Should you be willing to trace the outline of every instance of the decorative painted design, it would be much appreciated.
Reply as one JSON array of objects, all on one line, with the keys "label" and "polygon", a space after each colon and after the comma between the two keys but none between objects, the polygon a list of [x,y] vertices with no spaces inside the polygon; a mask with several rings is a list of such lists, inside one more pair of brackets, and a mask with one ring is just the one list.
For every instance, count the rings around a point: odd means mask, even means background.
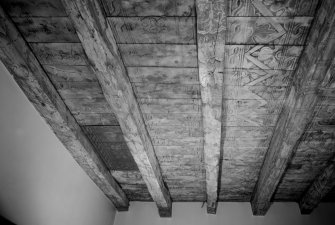
[{"label": "decorative painted design", "polygon": [[299,46],[280,46],[248,45],[228,45],[225,47],[226,51],[225,62],[226,68],[259,69],[268,70],[273,69],[277,69],[294,70],[296,66],[298,59],[303,48]]},{"label": "decorative painted design", "polygon": [[229,0],[228,12],[229,16],[267,16],[269,17],[274,16],[278,17],[283,16],[313,16],[318,2],[318,0],[280,0],[282,1],[274,0]]},{"label": "decorative painted design", "polygon": [[249,86],[287,86],[290,84],[293,71],[281,70],[263,70],[259,69],[255,70],[251,69],[227,69],[224,74],[224,85]]},{"label": "decorative painted design", "polygon": [[308,32],[312,17],[297,17],[293,18],[283,17],[228,17],[228,30],[227,43],[232,44],[264,44],[287,45],[303,45],[305,41]]},{"label": "decorative painted design", "polygon": [[196,37],[195,30],[195,17],[155,17],[149,16],[147,17],[109,17],[108,20],[115,35],[116,41],[118,43],[126,44],[141,43],[154,43],[195,44]]}]

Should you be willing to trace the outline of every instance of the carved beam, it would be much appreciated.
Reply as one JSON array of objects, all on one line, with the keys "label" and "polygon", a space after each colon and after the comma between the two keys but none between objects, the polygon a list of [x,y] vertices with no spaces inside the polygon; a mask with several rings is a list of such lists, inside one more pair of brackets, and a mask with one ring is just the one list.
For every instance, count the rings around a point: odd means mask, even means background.
[{"label": "carved beam", "polygon": [[326,77],[327,71],[335,54],[335,42],[334,35],[335,29],[334,25],[335,15],[335,5],[332,0],[323,0],[314,19],[307,42],[307,44],[303,52],[293,78],[293,83],[288,92],[286,98],[283,108],[278,120],[266,155],[263,164],[254,192],[251,202],[251,204],[254,215],[265,215],[270,206],[270,202],[279,182],[282,177],[293,154],[299,143],[300,138],[313,117],[314,109],[320,98],[318,89]]},{"label": "carved beam", "polygon": [[197,18],[197,39],[198,51],[199,73],[199,77],[201,88],[202,110],[204,133],[204,157],[206,173],[207,213],[215,214],[217,206],[218,186],[220,171],[221,127],[222,105],[223,70],[224,68],[224,55],[226,24],[226,11],[227,0],[219,0],[215,1],[203,0],[196,0]]},{"label": "carved beam", "polygon": [[27,44],[10,19],[0,6],[0,58],[17,83],[42,117],[44,118],[58,138],[63,144],[77,162],[95,183],[113,203],[116,208],[120,211],[128,210],[129,203],[127,198],[123,191],[116,182],[103,162],[95,152],[93,147],[68,109],[41,66]]},{"label": "carved beam", "polygon": [[75,27],[91,66],[97,77],[102,88],[105,98],[110,105],[118,120],[124,135],[125,140],[131,152],[152,197],[158,206],[160,217],[171,217],[171,198],[168,190],[165,186],[158,161],[155,154],[151,139],[146,128],[141,112],[124,65],[119,52],[114,36],[106,18],[99,0],[62,0],[64,6]]}]

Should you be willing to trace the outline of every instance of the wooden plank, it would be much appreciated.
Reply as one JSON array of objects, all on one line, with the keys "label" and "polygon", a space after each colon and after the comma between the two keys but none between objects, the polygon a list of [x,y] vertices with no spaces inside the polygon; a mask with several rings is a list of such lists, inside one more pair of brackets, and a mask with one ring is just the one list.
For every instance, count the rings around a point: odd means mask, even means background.
[{"label": "wooden plank", "polygon": [[200,99],[138,99],[139,104],[141,109],[143,113],[152,114],[171,114],[180,113],[185,114],[183,113],[192,114],[197,114],[201,112],[201,103]]},{"label": "wooden plank", "polygon": [[[82,129],[87,135],[93,145],[94,145],[97,152],[101,158],[105,163],[109,170],[123,170],[128,171],[139,170],[125,142],[121,132],[117,133],[120,129],[119,126],[102,126],[103,128],[108,127],[106,128],[114,127],[113,132],[107,132],[99,133],[95,131],[95,130],[91,128],[93,126],[83,126]],[[100,126],[94,126],[95,128]]]},{"label": "wooden plank", "polygon": [[[269,103],[273,102],[277,102],[282,99],[283,99],[286,91],[286,87],[280,86],[224,86],[222,89],[223,95],[223,99],[227,99],[233,100],[231,99],[242,100],[257,100],[264,101]],[[214,92],[213,97],[217,97]]]},{"label": "wooden plank", "polygon": [[16,25],[23,36],[27,42],[79,42],[77,35],[70,21],[67,17],[52,17],[48,18],[40,17],[33,17],[25,18],[20,17],[16,18],[14,16],[13,20]]},{"label": "wooden plank", "polygon": [[225,68],[230,69],[258,69],[269,70],[273,69],[286,70],[294,70],[295,68],[303,47],[299,46],[279,46],[257,45],[225,45]]},{"label": "wooden plank", "polygon": [[12,17],[51,17],[66,16],[66,14],[62,4],[60,0],[33,0],[35,1],[27,0],[1,0],[1,4],[6,12]]},{"label": "wooden plank", "polygon": [[200,98],[200,89],[199,85],[177,84],[155,84],[139,83],[135,83],[133,86],[135,90],[136,95],[138,98],[157,99],[178,99],[180,98],[185,99],[189,98],[194,99]]},{"label": "wooden plank", "polygon": [[73,113],[74,118],[75,118],[79,125],[119,125],[119,124],[114,114],[112,113],[86,113],[76,112],[78,113]]},{"label": "wooden plank", "polygon": [[270,101],[266,101],[260,98],[259,99],[255,99],[243,100],[242,99],[236,100],[225,100],[225,107],[223,108],[224,112],[223,111],[224,115],[255,115],[259,114],[264,115],[275,115],[279,114],[282,108],[282,101],[276,101],[278,102]]},{"label": "wooden plank", "polygon": [[150,16],[195,16],[194,0],[155,0],[148,2],[144,0],[131,0],[127,1],[119,0],[104,0],[102,2],[107,15],[110,16],[139,16],[143,17]]},{"label": "wooden plank", "polygon": [[126,44],[147,44],[151,43],[156,44],[165,44],[169,43],[174,44],[195,44],[196,35],[195,34],[195,17],[151,17],[109,17],[108,20],[113,30],[117,43]]},{"label": "wooden plank", "polygon": [[200,89],[201,91],[202,109],[204,134],[204,160],[206,171],[207,213],[215,214],[217,206],[218,184],[220,169],[221,132],[222,108],[222,99],[223,85],[222,74],[224,66],[224,62],[226,27],[227,17],[226,13],[227,7],[227,0],[210,1],[200,0],[196,0],[197,18],[197,35]]},{"label": "wooden plank", "polygon": [[281,70],[273,70],[251,69],[226,69],[223,75],[224,77],[224,85],[241,86],[283,86],[288,86],[292,76],[293,71]]},{"label": "wooden plank", "polygon": [[312,184],[308,189],[302,198],[299,203],[300,210],[302,214],[310,214],[318,205],[321,201],[330,191],[334,186],[335,188],[335,162],[334,160],[327,165],[327,166],[319,176],[315,178],[314,182]]},{"label": "wooden plank", "polygon": [[85,50],[90,63],[99,81],[106,99],[119,121],[126,142],[141,173],[151,195],[158,207],[160,216],[165,217],[170,217],[172,205],[170,195],[168,190],[164,184],[160,169],[151,140],[145,125],[141,112],[134,94],[117,46],[113,33],[104,16],[105,15],[100,5],[100,1],[93,0],[77,1],[72,1],[64,0],[63,3],[67,13],[74,25]]},{"label": "wooden plank", "polygon": [[262,0],[263,1],[253,0],[241,0],[239,1],[229,0],[228,15],[231,16],[255,16],[274,17],[274,16],[278,17],[285,16],[283,17],[290,16],[288,17],[297,16],[314,16],[314,13],[317,6],[318,0],[305,0],[285,1],[272,1],[270,2]]},{"label": "wooden plank", "polygon": [[98,98],[99,99],[104,98],[104,96],[101,88],[98,82],[62,82],[60,83],[54,83],[56,87],[56,88],[62,97],[62,98],[67,99],[75,99],[79,98],[80,99],[86,98],[90,99],[94,99]]},{"label": "wooden plank", "polygon": [[53,82],[53,83],[60,82],[98,82],[98,81],[93,71],[87,66],[77,66],[71,65],[73,66],[55,65],[44,65],[43,67],[46,71],[48,73],[49,77]]},{"label": "wooden plank", "polygon": [[87,59],[81,44],[79,43],[29,43],[32,49],[39,61],[43,65],[70,65],[68,66],[77,65],[87,65]]},{"label": "wooden plank", "polygon": [[158,126],[175,127],[193,127],[198,128],[202,127],[202,120],[201,113],[195,114],[181,114],[183,113],[177,114],[167,114],[169,113],[161,114],[156,114],[146,113],[148,114],[143,114],[144,119],[147,127],[149,128]]},{"label": "wooden plank", "polygon": [[314,17],[296,17],[292,18],[288,17],[229,17],[227,21],[228,36],[227,37],[227,44],[263,44],[286,45],[303,45],[307,36],[311,22]]},{"label": "wooden plank", "polygon": [[[331,64],[331,62],[335,55],[335,28],[335,5],[330,0],[324,0],[320,6],[311,29],[309,39],[306,47],[301,57],[300,61],[293,79],[294,81],[286,100],[282,111],[280,115],[273,134],[268,151],[266,155],[252,199],[251,205],[254,215],[264,215],[270,207],[270,200],[277,187],[280,180],[283,175],[291,157],[294,153],[301,137],[305,130],[307,125],[311,122],[319,96],[314,92],[306,94],[302,94],[307,84],[309,89],[317,90],[327,77],[327,70]],[[304,113],[300,113],[303,109]]]},{"label": "wooden plank", "polygon": [[122,131],[120,127],[121,126],[85,126],[83,128],[88,137],[95,142],[102,143],[121,143],[125,142]]},{"label": "wooden plank", "polygon": [[155,126],[148,129],[148,131],[151,137],[166,138],[181,138],[186,137],[184,138],[191,137],[203,137],[203,134],[202,129],[194,127],[175,127],[159,126]]},{"label": "wooden plank", "polygon": [[124,60],[125,66],[152,66],[175,67],[197,67],[197,54],[196,45],[183,45],[161,44],[118,44],[121,53]]},{"label": "wooden plank", "polygon": [[95,150],[69,111],[32,52],[14,25],[0,6],[0,29],[2,34],[0,39],[0,57],[3,63],[36,109],[44,118],[59,139],[64,145],[73,157],[88,175],[114,204],[118,210],[127,210],[129,203],[124,193],[115,181],[103,162],[95,152]]},{"label": "wooden plank", "polygon": [[65,98],[64,101],[72,113],[111,113],[111,108],[104,97],[100,98],[89,98],[83,97],[85,98]]},{"label": "wooden plank", "polygon": [[170,67],[172,68],[166,67],[127,67],[128,74],[131,82],[136,83],[166,83],[170,84],[174,83],[179,84],[199,84],[198,72],[198,68],[176,68]]}]

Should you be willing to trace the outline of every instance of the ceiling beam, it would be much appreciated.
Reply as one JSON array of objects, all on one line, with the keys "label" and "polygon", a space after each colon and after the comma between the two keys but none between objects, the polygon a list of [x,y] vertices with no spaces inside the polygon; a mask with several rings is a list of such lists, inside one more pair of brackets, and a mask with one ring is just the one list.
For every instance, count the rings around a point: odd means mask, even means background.
[{"label": "ceiling beam", "polygon": [[153,199],[156,203],[161,217],[170,217],[172,205],[170,195],[168,190],[165,186],[158,161],[155,154],[151,139],[149,135],[143,119],[142,112],[141,112],[124,65],[119,52],[114,36],[106,18],[99,0],[62,0],[63,4],[67,12],[75,27],[91,66],[97,77],[101,86],[106,99],[118,119],[121,128],[126,142]]},{"label": "ceiling beam", "polygon": [[0,6],[0,59],[25,94],[36,109],[49,125],[58,138],[68,150],[72,156],[88,175],[95,183],[113,203],[116,208],[120,211],[128,210],[129,203],[125,194],[113,178],[110,172],[104,163],[95,152],[94,148],[79,126],[49,79],[47,75],[23,38],[16,28],[16,27]]},{"label": "ceiling beam", "polygon": [[221,132],[222,110],[222,94],[223,80],[224,58],[224,54],[226,26],[226,5],[227,0],[219,0],[215,1],[205,0],[196,0],[197,18],[197,39],[198,51],[199,73],[199,79],[201,87],[202,112],[204,132],[204,157],[206,173],[207,212],[212,214],[216,213],[218,193],[218,185],[220,173]]},{"label": "ceiling beam", "polygon": [[317,207],[321,201],[329,192],[334,186],[335,188],[335,159],[333,159],[326,167],[318,177],[316,178],[312,184],[308,189],[304,195],[299,203],[301,214],[310,214],[313,210],[313,209]]},{"label": "ceiling beam", "polygon": [[334,35],[335,29],[334,25],[335,15],[335,5],[332,0],[322,0],[314,19],[307,42],[294,75],[292,85],[287,93],[283,108],[278,120],[266,155],[263,164],[251,201],[251,204],[254,215],[265,215],[270,206],[272,197],[277,187],[280,180],[284,174],[288,164],[295,150],[299,144],[300,139],[309,123],[311,122],[316,104],[320,98],[318,90],[326,76],[327,71],[335,54],[335,42]]}]

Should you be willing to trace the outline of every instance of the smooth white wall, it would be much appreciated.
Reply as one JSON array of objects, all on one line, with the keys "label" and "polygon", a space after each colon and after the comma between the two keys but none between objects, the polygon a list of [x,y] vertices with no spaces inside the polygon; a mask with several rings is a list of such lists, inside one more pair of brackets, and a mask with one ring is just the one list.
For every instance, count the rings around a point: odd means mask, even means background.
[{"label": "smooth white wall", "polygon": [[1,62],[0,65],[0,214],[19,225],[113,225],[115,214],[115,210],[112,204],[102,192],[90,179],[70,155],[45,122],[25,96]]},{"label": "smooth white wall", "polygon": [[155,204],[147,202],[131,202],[129,212],[117,212],[114,225],[197,225],[335,225],[335,204],[322,204],[310,215],[301,215],[297,203],[276,203],[272,205],[266,216],[253,216],[251,210],[250,203],[219,203],[216,215],[207,214],[206,209],[206,204],[202,207],[202,203],[173,203],[172,218],[160,218]]}]

